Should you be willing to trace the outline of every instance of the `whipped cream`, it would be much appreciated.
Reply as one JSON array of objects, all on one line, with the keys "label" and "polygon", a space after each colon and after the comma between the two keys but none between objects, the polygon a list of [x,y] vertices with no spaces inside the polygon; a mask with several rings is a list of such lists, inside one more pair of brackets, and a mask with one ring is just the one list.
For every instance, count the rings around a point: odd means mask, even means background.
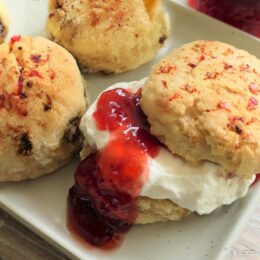
[{"label": "whipped cream", "polygon": [[[140,195],[154,199],[168,199],[178,205],[191,211],[195,211],[199,214],[208,214],[220,206],[230,204],[239,198],[245,196],[251,184],[253,183],[255,176],[250,179],[242,179],[236,176],[228,177],[222,175],[223,170],[221,166],[210,162],[204,162],[199,166],[192,166],[179,157],[174,155],[166,148],[162,147],[157,157],[149,159],[149,177],[143,187]],[[98,99],[92,104],[82,119],[80,126],[81,130],[92,149],[98,150],[103,148],[109,141],[109,131],[100,131],[96,126],[93,114],[96,110]],[[129,91],[135,92],[144,85],[146,79],[128,83],[118,83],[104,90],[110,90],[116,88],[123,88]]]}]

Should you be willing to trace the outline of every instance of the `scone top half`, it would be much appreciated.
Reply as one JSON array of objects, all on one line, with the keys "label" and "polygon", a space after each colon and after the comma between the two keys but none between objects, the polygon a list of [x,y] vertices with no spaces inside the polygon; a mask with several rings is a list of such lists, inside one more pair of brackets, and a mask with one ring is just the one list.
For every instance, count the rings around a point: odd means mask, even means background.
[{"label": "scone top half", "polygon": [[49,0],[49,15],[47,21],[47,31],[52,39],[60,44],[70,51],[77,59],[83,70],[89,72],[94,72],[117,73],[137,68],[141,65],[151,60],[162,45],[168,33],[168,28],[164,13],[162,10],[160,0],[114,0],[107,1],[99,0],[87,0],[83,1],[77,0]]},{"label": "scone top half", "polygon": [[207,160],[223,166],[223,174],[228,176],[237,175],[243,178],[249,178],[260,171],[260,61],[255,57],[244,51],[227,44],[215,41],[195,41],[175,50],[155,66],[143,90],[141,105],[151,125],[151,132],[175,154],[179,155],[190,163],[197,164],[202,161]]},{"label": "scone top half", "polygon": [[0,123],[1,127],[0,132],[0,181],[16,181],[39,176],[51,172],[67,162],[75,152],[79,149],[81,141],[78,128],[79,121],[86,108],[86,103],[84,95],[84,88],[79,70],[75,61],[71,55],[64,49],[56,44],[44,38],[40,37],[32,38],[28,37],[14,36],[9,43],[4,44],[0,46]]}]

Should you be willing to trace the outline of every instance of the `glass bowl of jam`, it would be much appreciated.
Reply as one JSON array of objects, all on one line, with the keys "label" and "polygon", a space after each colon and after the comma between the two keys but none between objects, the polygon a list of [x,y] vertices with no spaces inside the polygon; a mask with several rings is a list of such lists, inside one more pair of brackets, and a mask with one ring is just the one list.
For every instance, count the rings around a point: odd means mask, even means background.
[{"label": "glass bowl of jam", "polygon": [[247,32],[260,38],[260,0],[188,0],[189,5],[193,8],[213,17],[223,21],[229,24]]}]

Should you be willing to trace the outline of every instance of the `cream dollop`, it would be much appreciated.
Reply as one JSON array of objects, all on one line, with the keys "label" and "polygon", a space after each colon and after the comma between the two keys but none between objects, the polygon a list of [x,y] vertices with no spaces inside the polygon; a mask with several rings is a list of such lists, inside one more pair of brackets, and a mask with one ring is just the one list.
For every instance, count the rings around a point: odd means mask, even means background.
[{"label": "cream dollop", "polygon": [[[179,157],[174,155],[166,148],[162,147],[157,157],[149,159],[149,177],[142,189],[141,196],[145,196],[154,199],[168,199],[182,207],[201,214],[208,214],[220,206],[230,204],[241,197],[245,196],[251,184],[253,183],[255,176],[250,179],[242,179],[236,176],[226,177],[221,174],[223,167],[210,162],[205,162],[198,166],[192,166]],[[96,110],[98,98],[91,106],[83,117],[80,126],[82,132],[88,143],[93,150],[101,149],[107,144],[109,137],[109,131],[101,131],[97,129],[95,122],[93,118],[93,114]],[[117,83],[104,91],[116,88],[123,88],[135,92],[144,85],[146,79],[142,80],[128,83]]]}]

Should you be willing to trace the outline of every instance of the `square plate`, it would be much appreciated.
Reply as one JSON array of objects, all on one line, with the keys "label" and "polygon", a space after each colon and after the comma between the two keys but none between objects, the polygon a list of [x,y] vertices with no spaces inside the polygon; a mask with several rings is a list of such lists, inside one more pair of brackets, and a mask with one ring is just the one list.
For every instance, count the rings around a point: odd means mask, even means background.
[{"label": "square plate", "polygon": [[[83,259],[127,259],[170,259],[200,260],[207,259],[222,259],[227,251],[231,250],[230,246],[240,229],[256,206],[260,193],[260,183],[251,188],[248,195],[230,206],[221,208],[206,216],[200,216],[194,215],[181,221],[155,224],[151,225],[140,225],[133,227],[126,236],[122,245],[118,250],[108,253],[103,253],[94,249],[88,249],[72,238],[66,227],[66,200],[68,189],[73,185],[73,175],[78,159],[75,160],[55,173],[35,180],[18,183],[6,183],[0,184],[0,206],[52,244],[71,257]],[[122,81],[138,80],[148,75],[152,65],[171,50],[187,42],[199,39],[211,39],[223,41],[244,49],[260,57],[259,40],[227,25],[171,1],[164,1],[171,20],[171,34],[165,46],[151,63],[145,65],[134,71],[114,76],[87,75],[91,100],[93,101],[99,92],[109,85]],[[4,0],[11,17],[11,34],[39,35],[46,35],[44,29],[47,12],[47,0]],[[178,0],[180,4],[184,1]]]}]

